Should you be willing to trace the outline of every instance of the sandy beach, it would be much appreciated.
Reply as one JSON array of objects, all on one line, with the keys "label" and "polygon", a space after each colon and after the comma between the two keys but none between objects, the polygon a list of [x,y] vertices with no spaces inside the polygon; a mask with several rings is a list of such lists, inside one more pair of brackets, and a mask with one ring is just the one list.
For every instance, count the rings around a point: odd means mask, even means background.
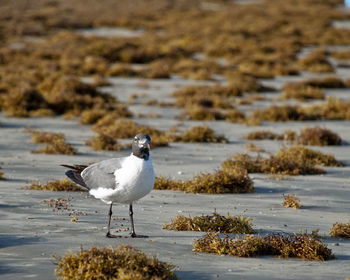
[{"label": "sandy beach", "polygon": [[[251,174],[257,192],[252,194],[202,195],[171,191],[155,191],[135,204],[135,220],[137,232],[149,235],[149,239],[106,239],[104,236],[108,206],[84,193],[69,193],[25,190],[20,188],[36,180],[45,181],[64,178],[64,168],[58,166],[63,163],[77,164],[128,155],[129,151],[117,152],[96,152],[83,144],[93,133],[88,126],[82,126],[73,121],[66,121],[61,118],[34,118],[20,119],[1,116],[0,143],[1,166],[7,180],[0,181],[1,235],[0,253],[1,277],[15,279],[54,279],[55,261],[51,255],[62,256],[70,250],[74,251],[92,246],[115,246],[119,244],[130,244],[177,266],[176,274],[182,279],[265,279],[344,279],[349,273],[350,241],[328,237],[329,231],[334,222],[347,222],[349,215],[350,152],[347,145],[335,147],[316,147],[321,151],[334,154],[337,159],[345,163],[346,167],[326,168],[328,174],[315,176],[290,176],[285,180],[273,180],[262,174]],[[169,222],[179,214],[192,215],[210,214],[215,210],[222,214],[242,215],[253,218],[254,229],[261,234],[276,232],[294,233],[302,230],[310,232],[319,228],[323,240],[336,256],[336,260],[321,262],[292,259],[279,259],[271,257],[241,258],[192,253],[192,241],[204,234],[196,232],[175,232],[161,229],[164,224]],[[211,172],[218,168],[223,160],[243,150],[247,142],[242,136],[258,128],[223,122],[205,122],[219,134],[224,134],[229,140],[229,144],[197,144],[171,143],[169,147],[151,150],[156,174],[178,179],[189,178],[200,172]],[[73,144],[78,150],[78,154],[73,156],[34,154],[30,152],[39,146],[31,143],[29,134],[22,130],[26,127],[53,132],[64,133],[68,142]],[[350,127],[347,121],[267,123],[262,127],[278,132],[288,129],[298,130],[304,126],[322,125],[339,134],[345,142],[350,142]],[[127,100],[128,94],[135,93],[139,79],[113,79],[116,85],[105,89],[123,99]],[[136,121],[162,129],[168,129],[178,121],[173,119],[176,109],[156,110],[163,116],[158,119],[136,119]],[[148,91],[167,100],[174,84],[178,87],[193,81],[150,81]],[[69,210],[54,212],[42,200],[70,198],[70,208],[85,213],[72,223]],[[114,217],[120,219],[112,223],[113,230],[129,228],[128,210],[125,205],[115,205]],[[304,207],[298,210],[282,208],[281,203],[285,193],[297,194]],[[264,140],[253,142],[273,154],[284,143]],[[142,105],[132,105],[131,111],[146,113],[155,109]],[[337,90],[328,90],[328,94],[347,94]],[[184,127],[202,123],[185,121]],[[121,232],[127,236],[128,232]]]},{"label": "sandy beach", "polygon": [[[345,165],[341,167],[322,167],[327,173],[319,175],[273,177],[268,174],[256,173],[249,174],[257,192],[245,194],[196,194],[165,190],[155,190],[134,204],[134,218],[136,232],[150,237],[133,239],[129,237],[130,226],[128,205],[114,204],[111,232],[121,234],[126,238],[109,239],[105,237],[107,220],[108,205],[84,192],[58,192],[31,190],[23,188],[36,181],[44,182],[65,178],[65,169],[60,164],[87,164],[110,158],[130,155],[131,149],[119,151],[96,151],[84,143],[96,134],[90,125],[81,125],[77,119],[68,120],[59,114],[49,117],[31,117],[21,118],[11,117],[0,111],[0,169],[5,179],[0,181],[0,279],[58,279],[54,273],[57,263],[53,255],[61,257],[70,252],[78,252],[81,248],[88,249],[92,246],[116,248],[120,243],[130,245],[175,266],[175,273],[182,280],[230,279],[244,280],[267,279],[285,279],[344,280],[350,278],[350,239],[330,237],[330,229],[334,223],[348,223],[350,219],[350,120],[328,120],[273,122],[263,121],[260,126],[224,121],[197,121],[178,118],[183,108],[168,106],[147,105],[147,100],[172,104],[176,101],[172,93],[187,86],[206,85],[227,85],[228,81],[224,75],[218,74],[211,80],[191,80],[172,72],[168,79],[151,79],[136,75],[132,77],[106,76],[107,85],[99,87],[100,92],[109,94],[128,107],[136,123],[167,131],[175,126],[182,132],[191,127],[204,124],[228,139],[228,143],[193,143],[171,142],[168,147],[152,148],[151,152],[156,176],[164,176],[172,179],[185,180],[203,172],[214,172],[219,169],[223,161],[237,154],[247,152],[247,144],[252,143],[266,151],[265,155],[274,154],[281,148],[291,143],[281,140],[248,140],[244,138],[248,133],[260,130],[268,130],[280,134],[288,130],[299,132],[304,128],[317,126],[329,129],[341,137],[343,143],[338,146],[308,146],[309,148],[333,155]],[[222,215],[241,215],[252,218],[252,225],[257,235],[280,233],[290,234],[317,231],[336,258],[325,262],[278,258],[271,256],[243,258],[193,252],[193,241],[203,236],[205,232],[185,232],[164,230],[163,226],[181,214],[186,216],[209,215],[215,211]],[[248,115],[257,109],[265,109],[272,105],[296,104],[300,101],[280,99],[285,83],[303,81],[313,78],[322,78],[330,74],[308,72],[303,70],[297,75],[276,75],[272,78],[257,78],[258,83],[272,89],[254,94],[265,97],[247,104],[234,104],[238,109]],[[76,147],[77,155],[51,155],[31,152],[43,146],[31,141],[31,137],[26,128],[64,134],[66,141]],[[147,34],[145,29],[104,26],[92,28],[87,23],[75,31],[84,36],[135,38]],[[342,102],[349,101],[350,88],[323,88],[325,99],[300,102],[304,106],[323,103],[328,97],[337,98]],[[335,71],[333,75],[345,81],[350,78],[350,60],[340,62],[326,54]],[[286,208],[282,206],[284,194],[296,194],[303,206],[299,209]],[[324,45],[324,51],[350,51],[350,46]],[[67,205],[58,210],[49,206],[49,200],[62,199]],[[318,47],[306,46],[298,54],[298,59],[307,56]],[[350,29],[349,21],[338,20],[333,23],[336,28]],[[198,64],[205,59],[205,53],[191,54]],[[21,51],[22,45],[14,40],[8,49]],[[212,11],[222,7],[208,2],[205,7]],[[229,63],[226,58],[216,57],[218,64],[225,65]],[[147,63],[131,63],[133,68],[144,68]],[[91,77],[79,76],[82,81],[88,83],[94,82]],[[117,139],[123,144],[129,143],[131,139]],[[157,35],[162,34],[162,30],[153,30]],[[39,41],[45,37],[32,37]]]}]

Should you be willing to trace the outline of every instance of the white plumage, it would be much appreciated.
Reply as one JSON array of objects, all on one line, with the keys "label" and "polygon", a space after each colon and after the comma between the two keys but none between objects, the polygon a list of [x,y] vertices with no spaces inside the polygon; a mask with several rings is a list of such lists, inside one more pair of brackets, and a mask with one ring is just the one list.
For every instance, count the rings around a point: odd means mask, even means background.
[{"label": "white plumage", "polygon": [[152,190],[155,180],[155,176],[153,168],[152,160],[149,154],[151,140],[150,136],[143,134],[139,134],[134,137],[132,144],[132,153],[130,156],[121,158],[114,158],[98,162],[89,166],[79,165],[72,166],[70,165],[62,165],[70,169],[65,173],[70,179],[88,190],[91,195],[111,205],[108,212],[107,237],[115,237],[110,232],[110,225],[112,213],[112,206],[114,202],[119,203],[126,203],[130,205],[129,212],[131,223],[131,237],[143,237],[136,235],[134,228],[132,203],[148,194]]},{"label": "white plumage", "polygon": [[[109,203],[113,202],[130,204],[134,201],[138,200],[148,194],[152,190],[155,180],[155,176],[151,157],[146,160],[142,159],[131,154],[130,156],[121,161],[121,167],[112,172],[115,178],[115,189],[111,188],[107,188],[103,186],[90,190],[90,194],[97,198]],[[84,170],[81,175],[84,179]]]}]

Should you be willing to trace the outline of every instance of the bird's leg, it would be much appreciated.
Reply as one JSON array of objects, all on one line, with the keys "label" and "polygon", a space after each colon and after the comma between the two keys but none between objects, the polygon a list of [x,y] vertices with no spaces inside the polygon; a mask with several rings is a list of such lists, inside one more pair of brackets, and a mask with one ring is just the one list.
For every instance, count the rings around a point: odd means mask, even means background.
[{"label": "bird's leg", "polygon": [[113,203],[111,202],[108,214],[108,218],[107,231],[106,237],[111,237],[110,230],[110,225],[112,213],[112,207]]},{"label": "bird's leg", "polygon": [[131,222],[131,226],[132,230],[131,233],[131,237],[136,237],[136,235],[134,227],[133,215],[133,211],[132,204],[130,204],[129,207],[129,213]]},{"label": "bird's leg", "polygon": [[113,203],[111,202],[108,214],[108,219],[107,230],[106,237],[109,238],[114,238],[119,237],[121,236],[112,235],[110,232],[110,226],[112,214],[112,205]]},{"label": "bird's leg", "polygon": [[129,207],[129,212],[131,223],[131,229],[132,227],[131,236],[133,238],[146,238],[149,236],[140,235],[136,235],[134,227],[133,215],[133,211],[132,204],[130,204]]}]

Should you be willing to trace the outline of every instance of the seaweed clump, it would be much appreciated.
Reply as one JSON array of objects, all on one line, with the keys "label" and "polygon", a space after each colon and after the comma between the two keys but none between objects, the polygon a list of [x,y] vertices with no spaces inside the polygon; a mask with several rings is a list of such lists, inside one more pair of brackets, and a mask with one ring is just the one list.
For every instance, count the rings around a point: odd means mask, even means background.
[{"label": "seaweed clump", "polygon": [[345,238],[350,239],[350,222],[346,223],[337,223],[333,224],[332,228],[330,230],[330,235],[334,237],[343,238]]},{"label": "seaweed clump", "polygon": [[187,231],[216,232],[224,233],[241,234],[250,234],[255,233],[250,223],[252,219],[241,216],[237,216],[233,217],[229,213],[227,217],[220,215],[214,211],[212,215],[188,217],[186,217],[183,215],[179,215],[169,224],[165,224],[162,229],[181,231]]},{"label": "seaweed clump", "polygon": [[153,188],[157,190],[183,190],[183,182],[184,181],[171,179],[163,176],[157,176],[155,179],[155,183]]},{"label": "seaweed clump", "polygon": [[258,109],[253,111],[249,119],[257,121],[268,121],[275,122],[294,121],[317,120],[350,120],[350,101],[343,101],[336,98],[330,98],[332,97],[326,99],[323,103],[315,104],[303,107],[299,105],[283,105],[279,106],[275,105],[272,105],[267,108],[263,109]]},{"label": "seaweed clump", "polygon": [[290,83],[284,86],[283,89],[281,96],[282,99],[295,99],[303,101],[307,100],[318,99],[324,99],[325,97],[323,92],[321,88],[315,87],[296,84]]},{"label": "seaweed clump", "polygon": [[194,105],[192,107],[186,106],[188,107],[185,107],[184,111],[179,117],[180,119],[208,121],[224,120],[225,119],[225,115],[221,110],[214,108],[207,108],[202,106]]},{"label": "seaweed clump", "polygon": [[334,155],[330,154],[325,154],[319,151],[316,151],[305,147],[301,145],[297,146],[293,146],[288,148],[286,147],[283,148],[278,151],[276,156],[280,158],[295,158],[297,161],[302,162],[312,163],[316,165],[338,167],[343,166],[343,163],[335,159]]},{"label": "seaweed clump", "polygon": [[39,181],[33,182],[28,186],[24,186],[23,189],[33,190],[48,191],[63,191],[68,192],[72,191],[77,192],[85,191],[86,190],[82,188],[68,179],[64,179],[60,180],[52,180],[42,185]]},{"label": "seaweed clump", "polygon": [[114,116],[108,115],[99,120],[94,126],[94,130],[102,134],[112,138],[132,138],[139,133],[143,133],[147,134],[151,137],[152,141],[152,146],[155,147],[164,146],[168,146],[169,142],[169,136],[164,132],[155,128],[146,125],[142,125],[138,124],[131,120],[125,119],[119,119],[115,120]]},{"label": "seaweed clump", "polygon": [[244,137],[245,139],[252,140],[287,140],[292,141],[290,140],[295,140],[296,134],[294,131],[290,130],[285,131],[283,134],[280,134],[272,132],[268,130],[262,130],[258,131],[255,131],[250,133]]},{"label": "seaweed clump", "polygon": [[183,132],[179,138],[180,141],[184,142],[188,142],[192,143],[192,142],[213,143],[226,143],[229,141],[222,135],[215,135],[215,134],[214,130],[209,127],[204,125],[199,125],[201,126],[194,126]]},{"label": "seaweed clump", "polygon": [[214,174],[210,173],[204,173],[198,174],[192,178],[188,179],[183,182],[178,180],[173,180],[163,177],[157,177],[155,182],[154,189],[165,190],[178,190],[191,193],[224,194],[222,193],[247,193],[254,192],[253,182],[249,176],[246,169],[239,167],[228,170],[217,170]]},{"label": "seaweed clump", "polygon": [[326,128],[322,128],[317,126],[312,128],[311,127],[307,127],[301,130],[300,134],[297,138],[297,143],[305,145],[325,146],[334,145],[341,145],[342,141],[342,140],[337,134]]},{"label": "seaweed clump", "polygon": [[193,178],[184,182],[184,191],[194,193],[207,193],[211,194],[224,193],[249,193],[254,191],[253,183],[246,170],[242,168],[235,168],[231,170],[217,170],[214,174],[208,173],[203,173],[197,175]]},{"label": "seaweed clump", "polygon": [[276,122],[293,121],[297,121],[314,120],[321,119],[320,113],[315,113],[315,111],[310,110],[309,112],[305,112],[301,106],[297,105],[283,105],[279,106],[275,105],[272,105],[267,108],[263,109],[258,109],[253,111],[249,119],[257,121],[263,121],[263,120],[267,121]]},{"label": "seaweed clump", "polygon": [[[36,62],[34,58],[21,57],[28,62],[24,63],[18,61],[20,54],[13,55],[14,65],[8,64],[9,69],[0,69],[0,72],[6,73],[2,82],[3,93],[1,95],[1,103],[0,110],[3,110],[6,115],[16,117],[46,116],[61,115],[72,118],[84,113],[82,120],[82,124],[91,112],[98,111],[99,115],[102,112],[106,113],[117,112],[122,118],[131,115],[127,108],[118,102],[115,98],[108,94],[102,93],[93,85],[82,82],[77,76],[65,74],[62,69],[54,74],[50,74],[55,67],[59,68],[61,67],[51,60],[50,63],[38,59]],[[31,53],[30,46],[27,54]],[[90,111],[87,113],[83,112]]]},{"label": "seaweed clump", "polygon": [[65,141],[65,136],[61,133],[52,133],[41,131],[30,129],[26,129],[26,133],[27,132],[32,134],[32,142],[35,143],[45,143],[46,145],[41,149],[33,151],[33,153],[55,154],[59,154],[72,155],[76,154],[76,149],[70,144]]},{"label": "seaweed clump", "polygon": [[298,61],[297,64],[302,70],[304,70],[316,73],[327,73],[334,72],[334,69],[331,64],[327,59],[327,51],[325,51],[321,49],[316,49]]},{"label": "seaweed clump", "polygon": [[241,96],[243,92],[238,87],[232,86],[222,86],[220,85],[208,86],[202,85],[204,86],[188,86],[182,89],[175,91],[172,96],[176,97],[176,101],[175,105],[178,107],[184,107],[189,106],[191,107],[195,105],[204,107],[209,108],[219,108],[223,109],[232,108],[232,107],[226,98],[230,97]]},{"label": "seaweed clump", "polygon": [[0,171],[0,180],[6,180],[5,176],[4,178],[4,173]]},{"label": "seaweed clump", "polygon": [[338,51],[331,51],[330,53],[331,57],[332,57],[339,60],[346,60],[350,59],[350,51],[346,50],[342,50]]},{"label": "seaweed clump", "polygon": [[85,145],[90,146],[95,150],[101,150],[116,151],[120,151],[130,146],[131,145],[124,145],[120,144],[117,140],[110,136],[100,133],[97,136],[93,137],[85,142]]},{"label": "seaweed clump", "polygon": [[341,145],[342,141],[339,135],[329,129],[317,126],[315,127],[306,127],[301,130],[299,135],[295,132],[291,130],[287,130],[281,134],[275,133],[268,130],[264,130],[256,131],[250,133],[243,138],[250,140],[282,140],[293,141],[299,144],[303,145],[322,146]]},{"label": "seaweed clump", "polygon": [[178,279],[174,272],[174,266],[168,263],[160,261],[155,257],[150,257],[141,251],[125,245],[119,245],[116,249],[110,248],[102,248],[92,247],[88,250],[81,249],[79,253],[70,253],[61,258],[54,256],[58,262],[55,274],[59,276],[59,278],[67,280],[72,278],[77,279],[130,279],[141,280],[145,279],[152,280],[159,279],[174,280]]},{"label": "seaweed clump", "polygon": [[240,238],[241,237],[232,238],[226,235],[222,239],[218,233],[208,233],[203,237],[194,241],[193,246],[193,251],[224,255],[228,255],[240,257],[252,257],[268,255],[277,256],[281,258],[300,258],[304,260],[312,260],[323,261],[330,260],[335,258],[330,249],[320,240],[308,234],[295,234],[291,235],[275,234],[267,235],[263,237],[259,236],[250,235]]},{"label": "seaweed clump", "polygon": [[302,84],[308,86],[316,87],[321,88],[347,88],[347,84],[340,78],[336,76],[330,75],[331,76],[327,76],[320,78],[315,78],[309,79],[305,81],[299,82]]},{"label": "seaweed clump", "polygon": [[262,158],[259,154],[255,159],[247,154],[238,154],[233,156],[233,158],[225,160],[222,164],[223,169],[226,170],[237,167],[244,168],[250,173],[265,173],[272,174],[291,175],[322,174],[326,172],[315,165],[328,166],[333,166],[335,167],[344,165],[341,162],[337,161],[333,155],[329,154],[323,154],[322,152],[309,149],[303,146],[293,146],[291,147],[284,147],[279,150],[276,155],[272,155],[268,158]]},{"label": "seaweed clump", "polygon": [[[180,90],[175,91],[172,96],[176,97],[176,101],[175,106],[185,108],[180,118],[192,120],[223,120],[225,119],[232,122],[241,122],[246,119],[244,113],[235,108],[232,104],[233,102],[233,98],[237,96],[242,96],[243,92],[243,84],[238,85],[234,84],[230,84],[226,86],[217,85],[209,86],[188,86]],[[223,110],[227,110],[227,112],[221,111]]]},{"label": "seaweed clump", "polygon": [[284,195],[284,200],[282,204],[282,206],[286,207],[287,208],[291,208],[298,209],[302,207],[302,203],[301,205],[300,200],[296,195],[286,194],[288,195]]}]

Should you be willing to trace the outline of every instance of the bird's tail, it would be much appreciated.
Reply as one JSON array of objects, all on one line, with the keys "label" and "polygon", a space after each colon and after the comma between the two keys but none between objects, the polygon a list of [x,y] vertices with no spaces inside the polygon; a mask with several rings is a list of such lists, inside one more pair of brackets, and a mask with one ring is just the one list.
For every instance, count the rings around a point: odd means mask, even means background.
[{"label": "bird's tail", "polygon": [[76,165],[72,166],[70,165],[66,165],[62,164],[61,166],[71,169],[67,171],[66,170],[65,174],[69,179],[81,186],[88,190],[90,190],[89,186],[88,188],[84,181],[80,174],[87,166],[83,165]]}]

